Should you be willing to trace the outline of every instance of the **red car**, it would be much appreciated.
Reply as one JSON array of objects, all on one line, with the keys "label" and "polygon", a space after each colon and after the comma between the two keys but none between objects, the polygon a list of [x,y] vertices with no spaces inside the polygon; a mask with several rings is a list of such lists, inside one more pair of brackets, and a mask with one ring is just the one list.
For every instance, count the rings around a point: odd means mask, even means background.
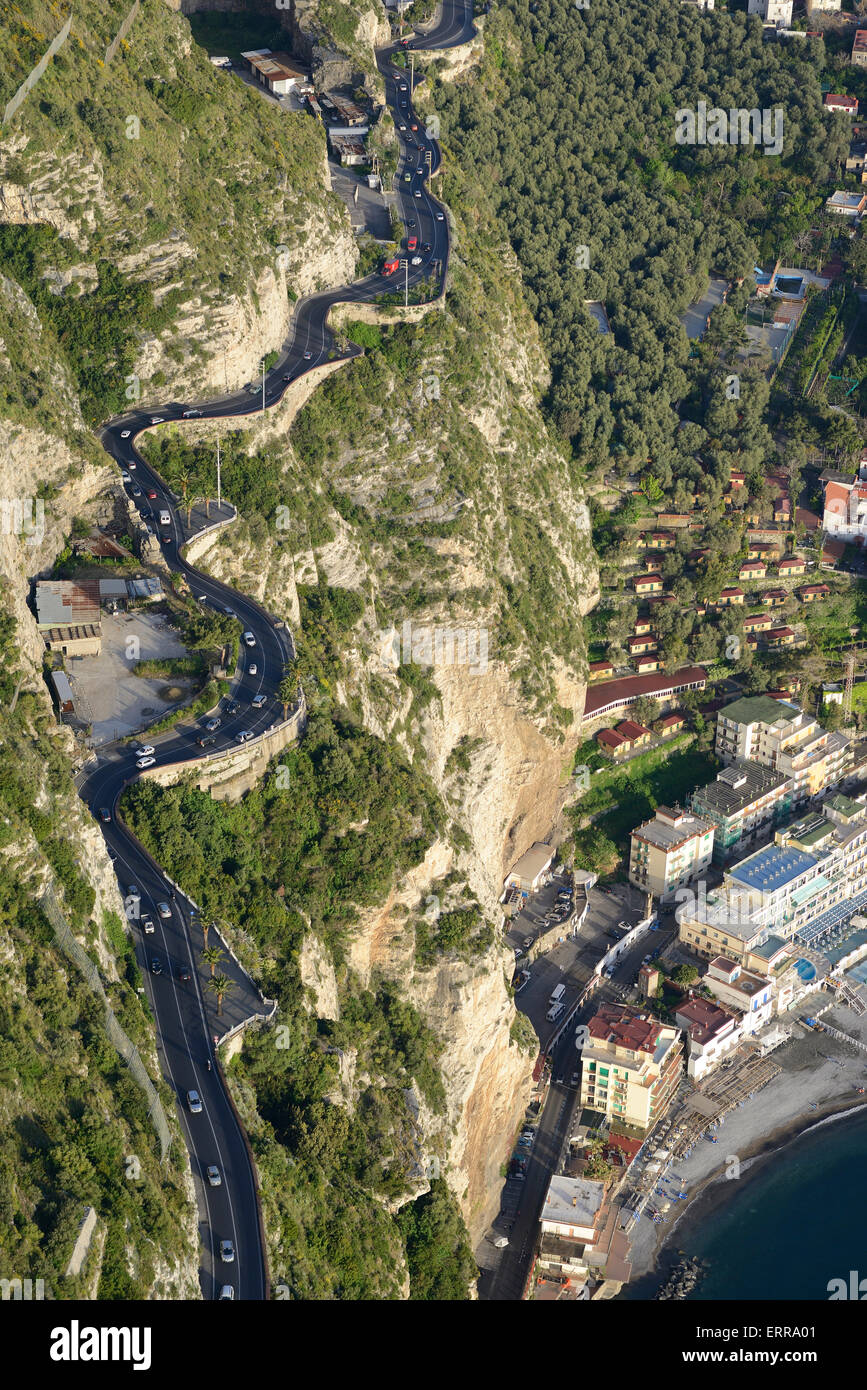
[{"label": "red car", "polygon": [[410,251],[416,250],[418,244],[417,235],[411,235],[408,240],[408,247]]},{"label": "red car", "polygon": [[156,499],[158,493],[154,490],[148,490],[147,495],[148,499]]}]

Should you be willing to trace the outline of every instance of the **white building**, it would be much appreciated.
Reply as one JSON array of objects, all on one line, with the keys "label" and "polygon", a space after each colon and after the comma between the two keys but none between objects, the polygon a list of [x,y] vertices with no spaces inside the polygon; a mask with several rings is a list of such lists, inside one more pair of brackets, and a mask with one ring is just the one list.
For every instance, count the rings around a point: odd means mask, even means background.
[{"label": "white building", "polygon": [[554,859],[555,851],[549,844],[537,842],[521,856],[505,879],[504,888],[507,895],[510,889],[518,889],[524,897],[534,892],[542,885]]},{"label": "white building", "polygon": [[676,1008],[675,1023],[684,1030],[687,1040],[687,1073],[691,1079],[698,1081],[721,1060],[739,1046],[743,1036],[743,1031],[739,1017],[729,1009],[713,1003],[705,999],[696,997]]},{"label": "white building", "polygon": [[793,0],[749,0],[748,7],[748,14],[760,14],[765,24],[773,24],[777,26],[790,27],[792,20]]},{"label": "white building", "polygon": [[841,0],[806,0],[806,9],[808,16],[812,16],[816,13],[822,13],[839,12],[841,9]]},{"label": "white building", "polygon": [[707,868],[712,858],[715,828],[712,824],[686,811],[659,806],[653,819],[639,826],[631,834],[629,880],[637,887],[665,901],[671,900],[676,891]]},{"label": "white building", "polygon": [[739,761],[754,761],[782,773],[791,779],[793,805],[814,797],[838,784],[851,762],[851,744],[844,734],[827,732],[815,718],[805,713],[794,703],[760,695],[736,700],[719,711],[717,722],[716,753],[727,767]]},{"label": "white building", "polygon": [[710,963],[702,982],[726,1008],[733,1011],[740,1018],[740,1032],[744,1037],[753,1035],[768,1023],[775,1011],[774,984],[769,977],[746,969],[741,965],[724,957],[715,957]]}]

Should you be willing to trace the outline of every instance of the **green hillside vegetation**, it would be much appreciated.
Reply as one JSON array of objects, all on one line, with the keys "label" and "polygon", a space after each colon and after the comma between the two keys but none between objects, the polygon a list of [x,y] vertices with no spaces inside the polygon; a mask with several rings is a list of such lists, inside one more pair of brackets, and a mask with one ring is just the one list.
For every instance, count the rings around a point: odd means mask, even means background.
[{"label": "green hillside vegetation", "polygon": [[[79,231],[61,238],[45,227],[4,227],[3,260],[37,305],[47,328],[63,348],[91,425],[128,405],[126,378],[142,334],[171,330],[180,305],[199,298],[204,306],[222,304],[230,294],[246,295],[257,271],[274,261],[278,245],[301,258],[304,225],[315,207],[337,228],[343,216],[339,202],[321,186],[326,143],[320,126],[307,116],[282,112],[234,77],[213,70],[202,47],[191,42],[187,22],[159,2],[144,5],[127,41],[108,68],[102,63],[106,45],[129,7],[86,0],[75,8],[72,34],[3,133],[27,143],[0,156],[2,181],[27,187],[39,176],[56,179],[58,201]],[[12,94],[59,27],[53,6],[40,0],[23,0],[0,37],[3,102]],[[152,248],[156,259],[177,244],[184,246],[183,258],[169,270],[155,269],[152,283],[143,283],[141,267],[118,271],[118,260]],[[44,274],[77,267],[88,269],[90,277],[58,294],[49,293]]]},{"label": "green hillside vegetation", "polygon": [[[14,620],[0,612],[0,738],[4,752],[0,785],[0,840],[6,852],[23,853],[31,872],[0,875],[0,937],[3,961],[0,1012],[0,1088],[4,1120],[0,1142],[0,1277],[44,1279],[47,1298],[66,1300],[89,1296],[93,1256],[78,1276],[64,1277],[86,1206],[95,1208],[104,1245],[96,1296],[101,1299],[140,1299],[165,1286],[156,1275],[178,1259],[195,1260],[184,1233],[189,1217],[183,1177],[186,1156],[177,1132],[166,1164],[161,1165],[159,1144],[147,1112],[147,1103],[106,1034],[102,1002],[59,947],[39,901],[41,866],[49,863],[63,889],[62,907],[73,931],[97,964],[97,932],[114,959],[119,980],[102,980],[118,1022],[146,1058],[152,1051],[152,1020],[139,990],[142,983],[129,936],[117,916],[94,922],[94,892],[83,871],[65,810],[76,801],[67,754],[57,739],[50,714],[34,693],[21,692],[13,713],[10,707],[17,686]],[[156,1074],[166,1114],[173,1115],[174,1097]]]}]

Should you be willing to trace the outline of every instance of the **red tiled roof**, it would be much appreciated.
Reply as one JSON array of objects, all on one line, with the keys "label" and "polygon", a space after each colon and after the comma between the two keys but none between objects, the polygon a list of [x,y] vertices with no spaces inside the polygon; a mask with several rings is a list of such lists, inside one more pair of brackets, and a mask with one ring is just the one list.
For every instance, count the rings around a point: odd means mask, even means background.
[{"label": "red tiled roof", "polygon": [[682,724],[686,721],[684,715],[672,714],[667,716],[660,721],[660,727],[670,727],[675,725]]},{"label": "red tiled roof", "polygon": [[805,560],[799,557],[790,557],[779,561],[779,570],[787,570],[800,567],[805,568]]},{"label": "red tiled roof", "polygon": [[643,736],[652,736],[652,731],[634,721],[626,720],[619,723],[616,727],[616,732],[628,740],[634,740]]},{"label": "red tiled roof", "polygon": [[591,1037],[616,1044],[634,1051],[653,1053],[662,1028],[661,1023],[654,1019],[641,1017],[639,1013],[625,1006],[603,1003],[587,1026]]},{"label": "red tiled roof", "polygon": [[622,678],[600,683],[588,690],[585,697],[584,718],[589,718],[598,710],[615,701],[624,703],[644,695],[652,697],[662,692],[698,683],[705,683],[707,679],[706,669],[699,666],[687,666],[672,672]]},{"label": "red tiled roof", "polygon": [[727,597],[744,596],[744,591],[738,587],[733,587],[729,588],[726,588],[720,591],[719,598]]},{"label": "red tiled roof", "polygon": [[620,735],[610,728],[605,728],[596,733],[596,741],[604,746],[612,748],[619,748],[629,740]]}]

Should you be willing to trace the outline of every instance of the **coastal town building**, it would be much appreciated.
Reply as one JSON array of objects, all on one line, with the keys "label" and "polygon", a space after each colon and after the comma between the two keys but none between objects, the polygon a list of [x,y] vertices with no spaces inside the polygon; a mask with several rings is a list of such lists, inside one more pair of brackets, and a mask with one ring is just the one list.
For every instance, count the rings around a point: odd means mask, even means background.
[{"label": "coastal town building", "polygon": [[620,1129],[628,1135],[644,1137],[667,1110],[680,1079],[683,1057],[683,1046],[679,1030],[627,1006],[604,1002],[588,1024],[589,1040],[582,1051],[581,1106],[605,1114],[612,1131]]},{"label": "coastal town building", "polygon": [[670,673],[641,676],[623,677],[610,681],[599,682],[586,691],[583,718],[584,726],[607,714],[624,710],[635,700],[642,696],[665,703],[672,703],[686,690],[704,691],[708,672],[702,666],[682,667]]},{"label": "coastal town building", "polygon": [[505,879],[504,888],[506,895],[512,889],[517,889],[523,897],[527,897],[541,886],[553,862],[555,851],[549,844],[537,842],[520,857]]},{"label": "coastal town building", "polygon": [[723,764],[752,761],[781,772],[791,779],[794,806],[835,786],[846,772],[851,762],[851,741],[840,733],[826,731],[815,718],[804,713],[796,704],[763,696],[744,697],[724,707],[717,717],[716,752]]},{"label": "coastal town building", "polygon": [[734,1012],[706,999],[694,997],[675,1008],[675,1024],[684,1031],[686,1038],[687,1074],[694,1081],[699,1081],[723,1058],[739,1046],[743,1035],[740,1021]]},{"label": "coastal town building", "polygon": [[632,884],[664,902],[670,901],[677,890],[706,869],[711,862],[714,842],[714,826],[686,810],[659,806],[653,818],[632,831],[628,877]]},{"label": "coastal town building", "polygon": [[539,1297],[539,1288],[547,1282],[560,1281],[571,1288],[584,1284],[589,1274],[618,1282],[627,1282],[632,1269],[628,1262],[628,1239],[622,1230],[603,1182],[556,1173],[550,1181],[541,1213],[539,1245],[536,1262],[537,1283],[535,1297]]},{"label": "coastal town building", "polygon": [[715,827],[713,862],[722,866],[745,852],[750,845],[790,816],[792,808],[792,782],[786,774],[752,761],[739,760],[721,771],[713,782],[695,791],[689,799],[690,810]]},{"label": "coastal town building", "polygon": [[720,1003],[735,1014],[740,1023],[740,1032],[743,1037],[752,1036],[769,1022],[775,1010],[774,994],[775,990],[774,983],[769,976],[747,969],[739,963],[723,957],[713,957],[702,980],[702,985],[709,989]]}]

